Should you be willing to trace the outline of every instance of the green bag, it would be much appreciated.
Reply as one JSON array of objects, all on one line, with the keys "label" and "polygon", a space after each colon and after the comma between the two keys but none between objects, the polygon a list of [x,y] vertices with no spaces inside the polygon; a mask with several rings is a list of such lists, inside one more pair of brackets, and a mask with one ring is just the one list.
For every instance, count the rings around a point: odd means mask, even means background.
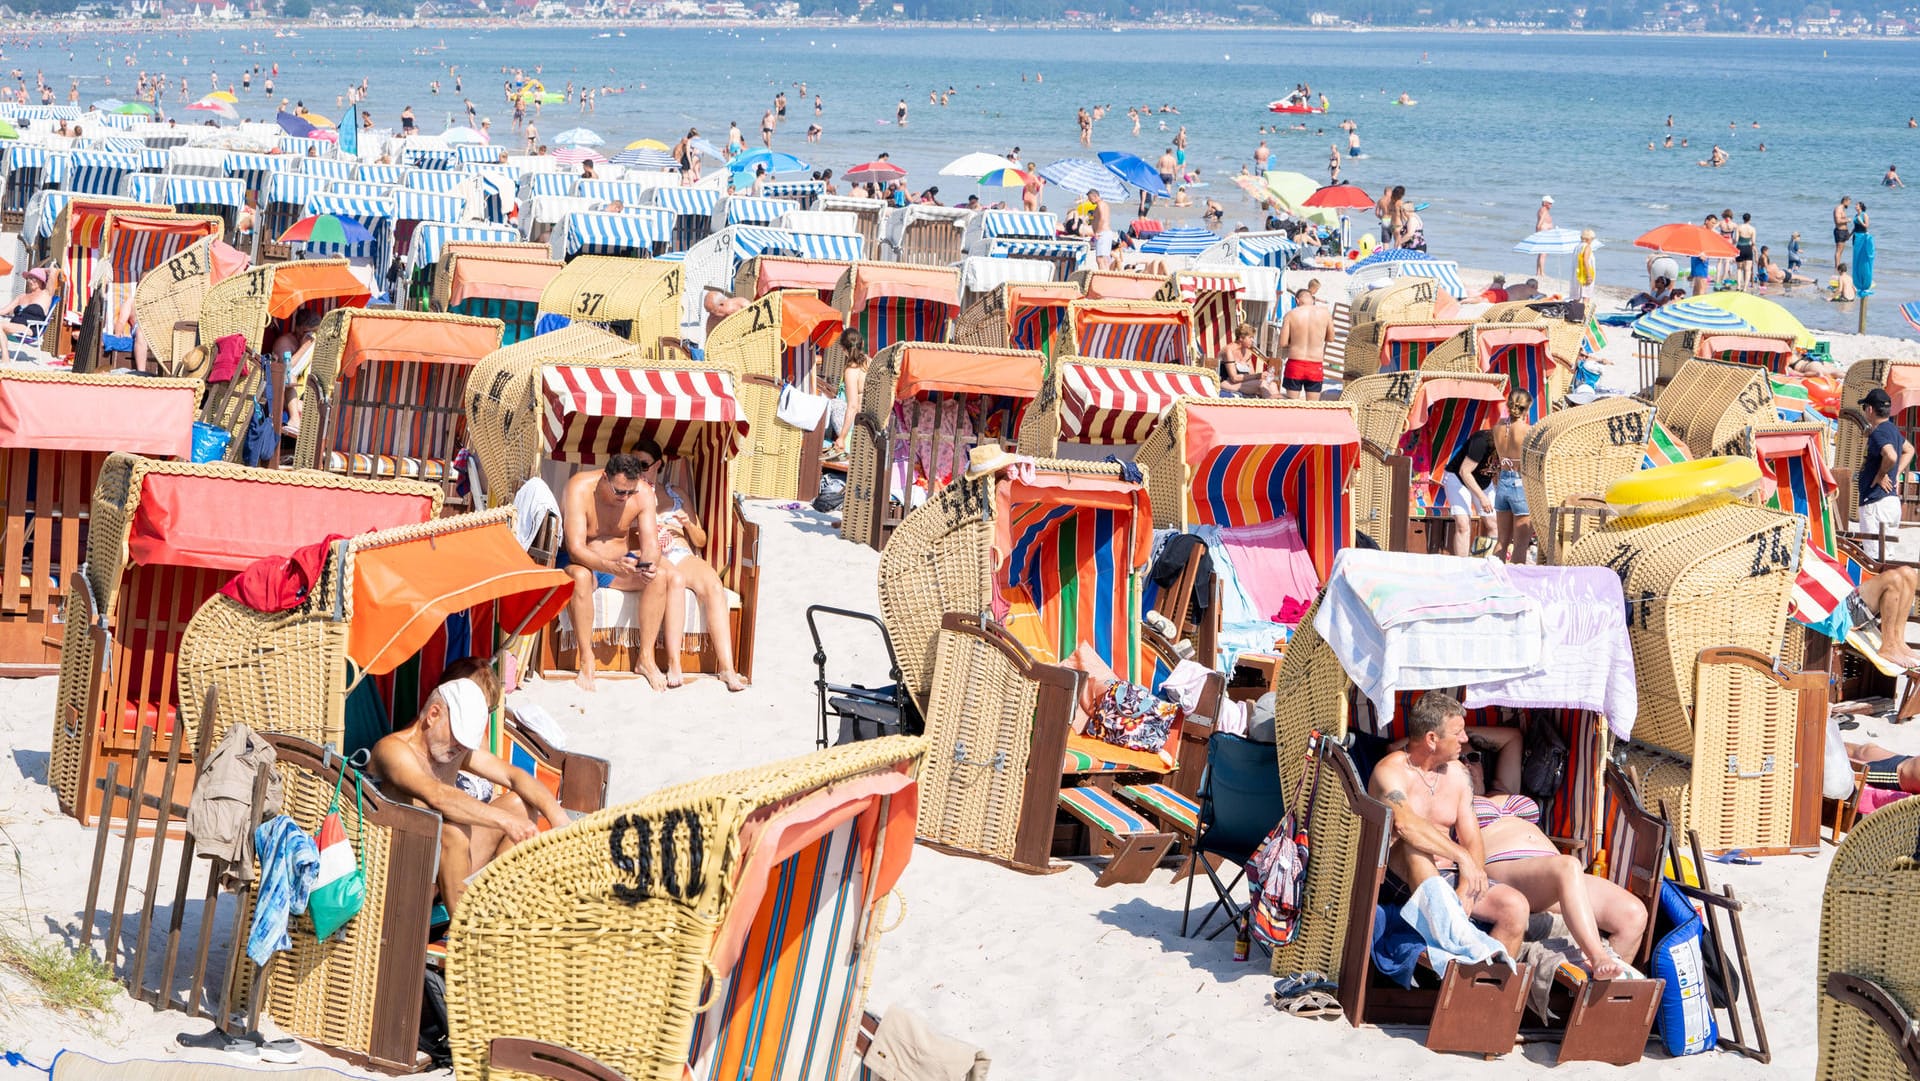
[{"label": "green bag", "polygon": [[308,899],[308,909],[318,939],[324,941],[356,916],[364,905],[366,889],[363,855],[349,841],[341,819],[339,807],[342,783],[349,772],[354,774],[360,829],[366,828],[361,774],[343,762],[329,810],[322,823],[316,843],[319,854],[319,872]]}]

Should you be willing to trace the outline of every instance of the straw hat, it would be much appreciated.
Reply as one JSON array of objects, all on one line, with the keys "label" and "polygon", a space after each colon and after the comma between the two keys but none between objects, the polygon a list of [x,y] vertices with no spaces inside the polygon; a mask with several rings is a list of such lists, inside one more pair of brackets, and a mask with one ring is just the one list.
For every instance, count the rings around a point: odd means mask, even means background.
[{"label": "straw hat", "polygon": [[977,446],[970,451],[966,476],[973,478],[997,473],[1015,464],[1018,458],[995,441]]}]

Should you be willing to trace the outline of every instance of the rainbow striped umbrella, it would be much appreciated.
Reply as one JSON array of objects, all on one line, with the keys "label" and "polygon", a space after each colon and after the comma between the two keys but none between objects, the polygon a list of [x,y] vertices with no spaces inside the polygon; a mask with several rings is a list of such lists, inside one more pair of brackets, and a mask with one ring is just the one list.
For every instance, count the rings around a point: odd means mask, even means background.
[{"label": "rainbow striped umbrella", "polygon": [[1003,167],[987,173],[976,182],[981,186],[1008,188],[1023,188],[1029,183],[1036,179],[1033,175],[1019,169],[1008,167]]},{"label": "rainbow striped umbrella", "polygon": [[347,244],[364,243],[372,240],[372,234],[357,221],[330,214],[319,214],[300,219],[278,237],[279,242],[300,242],[326,244]]}]

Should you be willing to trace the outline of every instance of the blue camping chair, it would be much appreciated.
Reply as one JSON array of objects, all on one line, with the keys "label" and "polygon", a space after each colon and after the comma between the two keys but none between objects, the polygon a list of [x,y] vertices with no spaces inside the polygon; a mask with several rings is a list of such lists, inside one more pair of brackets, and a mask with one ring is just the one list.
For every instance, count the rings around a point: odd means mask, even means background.
[{"label": "blue camping chair", "polygon": [[[1229,920],[1207,937],[1214,938],[1230,924],[1247,932],[1247,905],[1236,901],[1233,894],[1245,877],[1244,865],[1285,815],[1285,802],[1279,770],[1276,744],[1256,742],[1233,734],[1215,733],[1208,742],[1206,769],[1199,790],[1200,810],[1197,837],[1189,852],[1187,891],[1181,933],[1187,936],[1196,861],[1216,891],[1216,899],[1192,934],[1200,934],[1216,912],[1225,909]],[[1217,856],[1241,868],[1230,883],[1223,884],[1207,856]]]}]

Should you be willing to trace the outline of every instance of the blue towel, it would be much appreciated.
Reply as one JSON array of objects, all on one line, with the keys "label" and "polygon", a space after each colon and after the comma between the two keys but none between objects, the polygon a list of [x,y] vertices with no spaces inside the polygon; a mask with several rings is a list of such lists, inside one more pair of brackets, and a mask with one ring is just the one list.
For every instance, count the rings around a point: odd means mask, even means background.
[{"label": "blue towel", "polygon": [[1405,988],[1413,988],[1419,957],[1427,949],[1425,941],[1400,915],[1398,908],[1391,906],[1377,906],[1371,949],[1374,967]]},{"label": "blue towel", "polygon": [[247,955],[258,966],[265,966],[274,952],[292,948],[288,928],[290,916],[306,912],[308,897],[319,872],[319,856],[313,840],[288,816],[280,814],[260,825],[255,832],[254,842],[261,869],[261,881],[252,925],[248,934]]}]

